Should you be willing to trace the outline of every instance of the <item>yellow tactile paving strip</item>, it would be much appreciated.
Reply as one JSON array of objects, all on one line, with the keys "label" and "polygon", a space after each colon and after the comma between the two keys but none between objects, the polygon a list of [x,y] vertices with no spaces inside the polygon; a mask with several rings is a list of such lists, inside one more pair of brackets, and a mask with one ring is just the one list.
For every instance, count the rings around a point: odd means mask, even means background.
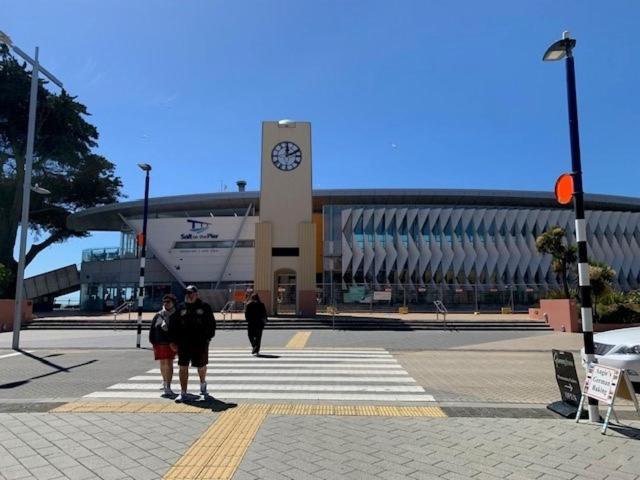
[{"label": "yellow tactile paving strip", "polygon": [[244,405],[222,413],[218,419],[187,451],[183,456],[169,471],[163,478],[167,480],[177,480],[210,479],[215,480],[230,479],[233,475],[261,425],[268,413],[268,405]]},{"label": "yellow tactile paving strip", "polygon": [[[402,417],[446,417],[445,412],[438,406],[397,406],[375,405],[324,405],[302,404],[244,404],[227,411],[241,412],[259,410],[272,415],[323,415],[346,416],[379,416]],[[119,402],[71,402],[51,410],[52,413],[188,413],[211,414],[210,409],[182,404],[171,403]]]},{"label": "yellow tactile paving strip", "polygon": [[169,403],[141,402],[115,402],[71,402],[52,409],[50,413],[193,413],[210,414],[211,410],[185,404]]},{"label": "yellow tactile paving strip", "polygon": [[[446,417],[445,411],[436,406],[333,405],[279,404],[246,404],[224,411],[215,422],[185,453],[163,478],[165,480],[196,480],[200,479],[227,480],[232,478],[265,418],[269,415],[322,415],[345,416],[423,417]],[[189,413],[210,414],[211,410],[183,404],[146,403],[142,402],[71,402],[50,411],[54,413]]]},{"label": "yellow tactile paving strip", "polygon": [[305,331],[301,331],[296,333],[287,344],[285,348],[292,349],[304,349],[309,338],[312,332]]}]

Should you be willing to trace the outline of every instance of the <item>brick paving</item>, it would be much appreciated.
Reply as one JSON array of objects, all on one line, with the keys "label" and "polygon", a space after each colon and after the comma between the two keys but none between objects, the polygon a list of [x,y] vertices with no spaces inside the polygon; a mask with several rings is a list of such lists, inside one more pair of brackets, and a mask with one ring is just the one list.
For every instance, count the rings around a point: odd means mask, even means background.
[{"label": "brick paving", "polygon": [[132,479],[139,480],[160,478],[182,455],[191,444],[216,419],[216,413],[209,416],[182,414],[161,415],[149,414],[54,414],[50,413],[8,414],[0,414],[0,480],[34,478],[40,480],[66,478],[79,480],[99,478],[106,479]]},{"label": "brick paving", "polygon": [[[266,420],[246,454],[233,480],[320,479],[425,479],[430,478],[519,479],[635,479],[640,478],[640,430],[624,433],[613,431],[605,437],[600,434],[597,426],[549,419],[463,418],[392,418],[271,416]],[[640,422],[634,422],[637,429]]]},{"label": "brick paving", "polygon": [[[580,336],[557,334],[430,332],[313,332],[306,348],[386,348],[418,384],[434,396],[449,418],[324,415],[307,416],[268,414],[232,478],[236,479],[422,479],[426,478],[523,479],[640,479],[640,421],[627,410],[620,418],[628,430],[612,426],[604,437],[598,426],[561,419],[543,408],[548,403],[558,399],[550,348],[578,349]],[[36,349],[29,354],[0,359],[0,479],[161,479],[199,437],[215,423],[220,413],[49,413],[50,409],[157,367],[150,351],[121,347],[135,337],[102,331],[96,338],[89,333],[55,332],[61,348]],[[215,339],[214,347],[246,347],[245,332],[226,332]],[[282,349],[295,332],[267,335],[267,345]],[[98,344],[103,340],[114,349],[87,348],[87,342]],[[42,346],[48,341],[39,331],[35,337]]]},{"label": "brick paving", "polygon": [[[550,352],[512,352],[450,351],[396,352],[395,356],[399,362],[421,386],[429,385],[429,390],[439,402],[488,402],[534,404],[545,404],[558,400],[559,395]],[[583,380],[584,374],[577,364],[578,375]],[[579,362],[577,353],[574,361]]]}]

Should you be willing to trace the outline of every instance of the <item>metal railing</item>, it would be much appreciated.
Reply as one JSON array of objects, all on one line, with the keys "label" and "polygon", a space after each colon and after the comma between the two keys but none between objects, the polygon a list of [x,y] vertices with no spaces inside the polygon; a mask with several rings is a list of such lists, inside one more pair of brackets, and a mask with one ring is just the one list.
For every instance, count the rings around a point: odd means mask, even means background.
[{"label": "metal railing", "polygon": [[382,286],[362,283],[334,283],[318,284],[316,292],[319,312],[334,309],[344,312],[355,311],[387,312],[396,311],[401,307],[408,307],[411,312],[438,312],[434,302],[438,301],[445,305],[448,311],[499,312],[504,308],[508,308],[513,312],[519,311],[524,312],[529,308],[534,306],[552,290],[549,286],[532,284],[488,285],[461,284],[455,285],[444,284],[423,286],[396,283]]},{"label": "metal railing", "polygon": [[131,313],[133,309],[134,311],[134,302],[131,300],[124,302],[120,305],[114,309],[110,312],[114,314],[114,320],[115,322],[117,320],[117,316],[121,314],[126,310],[128,313],[128,320],[131,320]]},{"label": "metal railing", "polygon": [[439,300],[435,300],[433,303],[436,308],[436,322],[439,318],[439,315],[442,314],[443,318],[443,326],[446,327],[447,325],[446,320],[447,310],[444,304]]}]

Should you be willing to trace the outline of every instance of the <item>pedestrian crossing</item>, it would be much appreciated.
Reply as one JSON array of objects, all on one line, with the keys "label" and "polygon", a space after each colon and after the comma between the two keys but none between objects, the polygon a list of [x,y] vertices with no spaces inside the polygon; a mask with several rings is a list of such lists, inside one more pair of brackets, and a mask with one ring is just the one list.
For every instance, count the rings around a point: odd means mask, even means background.
[{"label": "pedestrian crossing", "polygon": [[[389,352],[383,349],[338,350],[334,349],[310,349],[298,350],[280,349],[262,350],[260,358],[251,356],[246,349],[210,350],[207,378],[209,394],[220,400],[337,401],[397,402],[401,403],[434,402],[434,397],[426,392],[408,373]],[[125,382],[115,384],[102,391],[94,392],[84,397],[102,399],[148,399],[159,398],[161,394],[159,388],[162,382],[159,368],[153,368],[142,374],[130,378]],[[189,390],[192,394],[200,391],[197,369],[189,368]],[[176,366],[172,387],[176,391],[180,391]]]}]

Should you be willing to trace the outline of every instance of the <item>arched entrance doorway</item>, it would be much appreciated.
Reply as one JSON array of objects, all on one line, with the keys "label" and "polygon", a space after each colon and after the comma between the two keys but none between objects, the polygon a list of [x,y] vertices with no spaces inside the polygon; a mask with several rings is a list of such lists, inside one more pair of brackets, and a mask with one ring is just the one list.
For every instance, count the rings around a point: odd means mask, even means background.
[{"label": "arched entrance doorway", "polygon": [[290,269],[283,269],[275,271],[275,283],[274,296],[275,314],[280,316],[283,315],[288,315],[295,316],[297,312],[297,279],[296,272]]}]

